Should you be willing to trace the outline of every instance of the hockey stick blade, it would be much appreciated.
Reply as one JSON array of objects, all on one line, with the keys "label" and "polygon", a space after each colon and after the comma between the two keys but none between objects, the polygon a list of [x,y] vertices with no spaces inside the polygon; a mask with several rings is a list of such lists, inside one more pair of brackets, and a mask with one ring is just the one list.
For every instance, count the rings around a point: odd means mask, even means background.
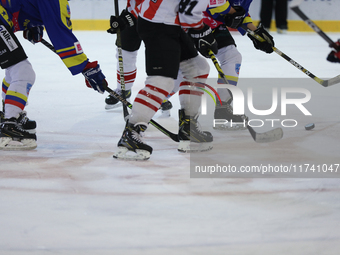
[{"label": "hockey stick blade", "polygon": [[[174,141],[176,142],[180,142],[179,141],[178,135],[173,133],[169,131],[165,128],[156,122],[151,119],[150,122],[152,125],[166,135]],[[132,106],[129,102],[114,91],[108,87],[106,83],[104,82],[103,81],[103,86],[107,92],[118,99],[125,105],[129,108],[130,108],[131,110]],[[54,47],[48,42],[43,39],[42,40],[41,42],[48,48],[55,53],[56,53],[56,51]]]},{"label": "hockey stick blade", "polygon": [[247,125],[247,127],[255,142],[260,143],[264,143],[273,142],[279,140],[283,137],[283,131],[281,128],[277,128],[263,133],[257,133],[251,126]]},{"label": "hockey stick blade", "polygon": [[[258,133],[250,126],[249,126],[247,122],[247,128],[252,137],[255,142],[260,143],[264,143],[273,142],[279,140],[283,137],[283,131],[281,128],[277,128],[263,133]],[[209,49],[208,53],[210,57],[214,64],[214,65],[217,70],[219,74],[225,82],[226,83],[228,83],[224,73],[215,56],[211,49],[210,51]],[[244,116],[247,118],[245,115]]]},{"label": "hockey stick blade", "polygon": [[332,78],[328,80],[323,80],[322,83],[323,86],[327,87],[340,83],[340,75],[337,76]]}]

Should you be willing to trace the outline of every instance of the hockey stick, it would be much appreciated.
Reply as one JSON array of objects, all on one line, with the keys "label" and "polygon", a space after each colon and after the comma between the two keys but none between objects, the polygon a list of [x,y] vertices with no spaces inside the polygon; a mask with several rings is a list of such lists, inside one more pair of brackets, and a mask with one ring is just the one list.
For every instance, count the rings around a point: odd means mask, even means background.
[{"label": "hockey stick", "polygon": [[57,53],[54,47],[52,47],[54,46],[50,44],[50,43],[43,39],[41,39],[41,43],[43,44],[48,48],[55,53]]},{"label": "hockey stick", "polygon": [[[116,41],[118,54],[119,70],[120,74],[120,81],[122,96],[123,99],[126,99],[125,92],[125,83],[124,70],[123,63],[122,48],[121,37],[121,33],[118,22],[115,22],[118,24],[111,24],[112,26],[116,25],[117,27],[117,37]],[[119,11],[118,0],[114,0],[115,10],[115,16],[118,17],[119,17]],[[129,114],[129,113],[125,104],[123,104],[123,111],[125,121],[126,119]]]},{"label": "hockey stick", "polygon": [[[334,77],[330,79],[326,80],[321,79],[317,77],[312,73],[306,69],[298,63],[285,54],[275,47],[272,47],[275,53],[276,53],[286,60],[290,63],[308,76],[321,85],[325,87],[327,87],[340,83],[340,75]],[[244,26],[241,27],[246,30],[249,33],[255,38],[261,42],[265,41],[265,39],[260,36],[250,29]]]},{"label": "hockey stick", "polygon": [[[281,128],[277,128],[263,133],[258,133],[250,126],[249,126],[247,122],[247,128],[255,142],[260,143],[264,143],[271,142],[279,140],[283,137],[283,131]],[[214,54],[211,49],[210,51],[209,49],[208,53],[214,64],[219,74],[225,82],[227,85],[228,83],[226,77]],[[249,118],[248,117],[244,115],[247,120]]]},{"label": "hockey stick", "polygon": [[[175,134],[171,132],[156,122],[151,119],[150,122],[152,125],[166,135],[174,141],[177,142],[179,142],[178,134]],[[131,109],[132,109],[132,104],[129,102],[124,98],[111,89],[105,84],[106,85],[103,84],[106,91],[119,100],[127,107]],[[41,42],[48,48],[55,53],[56,53],[56,51],[54,47],[48,42],[43,39],[42,40]]]},{"label": "hockey stick", "polygon": [[300,10],[299,6],[295,5],[297,6],[291,6],[290,9],[294,11],[302,20],[318,34],[329,44],[329,47],[333,48],[338,51],[340,51],[340,46],[338,45],[321,30],[316,24],[312,21]]}]

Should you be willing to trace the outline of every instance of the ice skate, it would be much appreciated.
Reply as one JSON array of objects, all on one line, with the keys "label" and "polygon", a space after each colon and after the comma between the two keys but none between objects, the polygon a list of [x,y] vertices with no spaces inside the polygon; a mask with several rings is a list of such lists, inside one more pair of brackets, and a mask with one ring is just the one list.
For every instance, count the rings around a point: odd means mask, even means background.
[{"label": "ice skate", "polygon": [[194,116],[195,117],[190,116],[186,116],[184,111],[182,108],[179,112],[179,142],[178,151],[183,152],[198,152],[207,151],[212,149],[212,145],[213,137],[211,133],[207,131],[203,131],[200,129],[198,121],[197,122],[198,115]]},{"label": "ice skate", "polygon": [[11,119],[3,119],[3,121],[0,125],[0,149],[5,150],[31,150],[36,148],[37,147],[36,140],[36,135],[28,132],[23,129],[18,122],[18,119],[14,118],[9,118]]},{"label": "ice skate", "polygon": [[161,105],[160,107],[161,113],[161,114],[160,118],[164,118],[172,116],[171,115],[172,104],[169,100],[165,99]]},{"label": "ice skate", "polygon": [[36,126],[36,121],[32,120],[30,120],[27,116],[27,115],[26,111],[22,111],[19,115],[17,122],[19,126],[20,127],[26,131],[32,134],[33,134],[37,131],[35,130],[37,125]]},{"label": "ice skate", "polygon": [[140,161],[149,159],[152,152],[152,147],[142,142],[141,133],[145,131],[147,127],[147,123],[141,123],[131,124],[127,122],[125,129],[121,138],[118,144],[118,150],[114,153],[113,157],[119,159]]},{"label": "ice skate", "polygon": [[247,119],[245,115],[234,115],[233,112],[233,108],[231,105],[232,99],[230,98],[227,102],[222,101],[222,106],[219,101],[217,103],[214,114],[214,119],[215,119],[214,123],[213,128],[219,130],[225,130],[232,131],[243,130],[247,129]]},{"label": "ice skate", "polygon": [[[107,96],[105,100],[106,106],[105,104],[105,109],[108,110],[116,108],[122,105],[121,101],[119,100],[115,97],[110,94],[110,95]],[[126,90],[125,93],[125,99],[127,99],[131,97],[131,90]],[[114,91],[121,96],[122,96],[122,91],[117,89]]]}]

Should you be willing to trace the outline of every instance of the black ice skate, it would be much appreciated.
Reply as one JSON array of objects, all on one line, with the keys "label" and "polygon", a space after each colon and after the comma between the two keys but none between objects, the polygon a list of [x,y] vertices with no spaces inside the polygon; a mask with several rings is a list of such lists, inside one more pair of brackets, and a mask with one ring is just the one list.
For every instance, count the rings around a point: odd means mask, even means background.
[{"label": "black ice skate", "polygon": [[[30,133],[35,133],[36,131],[36,121],[32,120],[30,120],[27,116],[27,115],[26,111],[22,111],[19,115],[17,119],[17,122],[19,126],[20,127],[26,131]],[[2,123],[5,117],[4,116],[4,112],[0,111],[0,123]]]},{"label": "black ice skate", "polygon": [[211,133],[207,131],[203,131],[200,129],[198,121],[197,122],[198,115],[194,116],[186,116],[184,111],[182,108],[179,112],[179,131],[178,135],[179,137],[179,142],[178,151],[183,152],[198,152],[210,150],[212,149],[212,145],[213,137]]},{"label": "black ice skate", "polygon": [[149,159],[152,152],[152,147],[142,142],[141,136],[141,132],[145,131],[147,127],[147,123],[141,123],[131,124],[127,121],[126,127],[120,140],[118,143],[118,148],[117,152],[112,156],[117,159],[134,160],[145,160]]},{"label": "black ice skate", "polygon": [[3,119],[3,121],[0,125],[0,149],[5,150],[29,150],[34,149],[37,147],[36,140],[36,135],[28,132],[21,128],[21,127],[18,122],[18,119],[14,118],[9,118],[11,119]]},{"label": "black ice skate", "polygon": [[31,120],[27,117],[27,113],[24,111],[22,111],[19,115],[17,122],[19,126],[20,127],[26,131],[33,134],[34,133],[37,131],[35,130],[37,125],[36,126],[36,121],[32,120]]},{"label": "black ice skate", "polygon": [[171,102],[169,100],[165,99],[161,105],[160,107],[161,111],[161,113],[162,113],[160,117],[166,118],[164,117],[170,117],[171,115],[170,111],[172,108],[173,107]]},{"label": "black ice skate", "polygon": [[218,100],[217,99],[217,103],[214,114],[214,119],[215,119],[213,128],[215,129],[222,130],[243,130],[247,129],[247,119],[245,115],[234,115],[233,112],[233,108],[231,105],[232,100],[231,98],[227,101],[222,101],[222,106]]},{"label": "black ice skate", "polygon": [[[108,95],[105,100],[106,106],[105,104],[105,109],[108,110],[116,108],[122,105],[121,101],[120,101],[115,97],[111,95]],[[126,90],[125,93],[125,99],[127,99],[131,97],[131,90]],[[116,88],[115,92],[121,96],[122,96],[122,91],[117,89]]]}]

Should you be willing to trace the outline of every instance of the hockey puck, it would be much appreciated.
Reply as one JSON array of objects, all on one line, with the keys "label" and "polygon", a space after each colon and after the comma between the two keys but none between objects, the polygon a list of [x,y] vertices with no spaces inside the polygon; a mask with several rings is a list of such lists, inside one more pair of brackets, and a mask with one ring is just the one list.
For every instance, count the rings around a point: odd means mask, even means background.
[{"label": "hockey puck", "polygon": [[305,124],[305,129],[308,130],[312,130],[315,126],[315,124],[314,123],[310,123],[306,125]]}]

